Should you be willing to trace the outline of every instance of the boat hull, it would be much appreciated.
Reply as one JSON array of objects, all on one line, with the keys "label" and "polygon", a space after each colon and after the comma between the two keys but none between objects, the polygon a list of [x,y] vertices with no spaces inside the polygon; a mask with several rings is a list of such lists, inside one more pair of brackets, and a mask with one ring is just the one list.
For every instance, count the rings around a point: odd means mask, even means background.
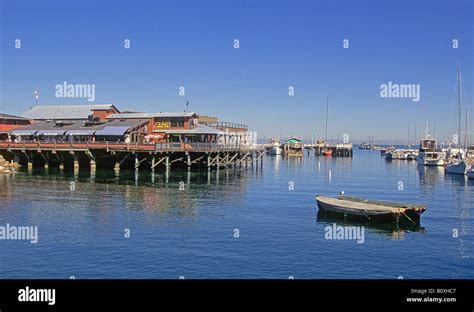
[{"label": "boat hull", "polygon": [[468,166],[466,162],[465,161],[461,161],[461,162],[450,164],[449,163],[446,167],[446,172],[451,174],[455,174],[464,175],[467,173]]},{"label": "boat hull", "polygon": [[282,149],[278,146],[272,146],[269,151],[269,154],[272,155],[281,155],[282,153]]},{"label": "boat hull", "polygon": [[470,179],[474,179],[474,168],[470,168],[472,169],[468,169],[467,172],[467,177]]},{"label": "boat hull", "polygon": [[327,157],[332,156],[332,150],[326,150],[322,152],[323,157],[324,156],[329,156]]},{"label": "boat hull", "polygon": [[440,158],[434,159],[427,159],[422,157],[418,157],[417,160],[417,161],[419,165],[430,166],[444,166],[445,164],[445,163],[444,159]]},{"label": "boat hull", "polygon": [[322,196],[318,196],[316,199],[319,210],[329,215],[338,216],[354,220],[377,221],[400,221],[419,222],[421,214],[425,211],[425,207],[420,205],[406,205],[377,201],[373,201],[347,197],[334,198]]}]

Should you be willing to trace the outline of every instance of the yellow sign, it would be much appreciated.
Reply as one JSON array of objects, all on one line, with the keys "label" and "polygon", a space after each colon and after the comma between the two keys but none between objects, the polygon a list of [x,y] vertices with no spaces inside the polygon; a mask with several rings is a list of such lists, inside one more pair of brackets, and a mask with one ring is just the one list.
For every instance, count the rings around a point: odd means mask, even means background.
[{"label": "yellow sign", "polygon": [[170,127],[170,122],[158,122],[156,123],[155,124],[155,128],[158,129],[169,129]]}]

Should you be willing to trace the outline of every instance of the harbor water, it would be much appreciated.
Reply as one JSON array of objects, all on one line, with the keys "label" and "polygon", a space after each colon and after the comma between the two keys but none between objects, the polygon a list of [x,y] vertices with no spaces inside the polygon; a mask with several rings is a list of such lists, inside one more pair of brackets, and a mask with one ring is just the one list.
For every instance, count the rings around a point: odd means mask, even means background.
[{"label": "harbor water", "polygon": [[[442,167],[420,167],[413,161],[387,161],[377,152],[354,150],[354,158],[328,158],[305,154],[303,159],[266,156],[261,165],[208,171],[171,170],[167,176],[164,171],[150,172],[99,170],[95,172],[36,168],[31,171],[24,169],[13,175],[0,175],[0,226],[38,226],[38,243],[22,240],[0,240],[0,278],[113,278],[168,279],[232,278],[321,279],[385,278],[389,279],[448,278],[461,279],[474,278],[474,181],[460,176],[445,174]],[[389,225],[355,224],[318,215],[315,195],[337,196],[342,190],[347,195],[391,201],[427,204],[427,211],[422,215],[420,225],[406,228]],[[359,242],[353,239],[327,239],[327,230],[334,226],[364,226],[364,240]]]}]

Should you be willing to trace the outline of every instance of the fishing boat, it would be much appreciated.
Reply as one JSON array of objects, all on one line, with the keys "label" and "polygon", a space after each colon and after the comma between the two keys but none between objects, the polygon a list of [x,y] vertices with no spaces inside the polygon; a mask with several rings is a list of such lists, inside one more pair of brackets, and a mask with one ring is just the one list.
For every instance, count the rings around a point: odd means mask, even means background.
[{"label": "fishing boat", "polygon": [[333,153],[331,148],[329,147],[327,147],[322,150],[322,155],[325,156],[332,156]]},{"label": "fishing boat", "polygon": [[336,198],[324,196],[317,196],[316,198],[317,204],[320,210],[329,213],[341,215],[345,217],[360,218],[370,221],[395,220],[398,222],[401,220],[407,220],[414,223],[419,222],[421,214],[425,212],[426,206],[422,205],[397,203],[365,199],[341,195]]},{"label": "fishing boat", "polygon": [[299,139],[292,137],[293,138],[286,139],[284,144],[283,145],[283,155],[293,157],[291,156],[299,157],[303,157],[304,155],[304,147],[303,142]]},{"label": "fishing boat", "polygon": [[281,155],[282,153],[281,142],[277,139],[273,139],[268,143],[270,143],[269,154],[272,155]]},{"label": "fishing boat", "polygon": [[419,165],[430,166],[445,166],[445,153],[437,148],[436,140],[431,138],[429,135],[426,135],[425,139],[421,140],[420,143],[419,154],[417,158],[416,158]]}]

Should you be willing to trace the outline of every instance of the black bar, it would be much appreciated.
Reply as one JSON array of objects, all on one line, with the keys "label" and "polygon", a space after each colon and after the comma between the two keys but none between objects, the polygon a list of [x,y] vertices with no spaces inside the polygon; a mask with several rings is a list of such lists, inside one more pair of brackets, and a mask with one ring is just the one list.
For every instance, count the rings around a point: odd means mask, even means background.
[{"label": "black bar", "polygon": [[[170,310],[170,306],[180,310],[187,306],[195,311],[199,308],[219,307],[224,311],[242,304],[249,311],[252,303],[259,303],[269,307],[283,308],[282,304],[295,308],[290,311],[296,311],[296,306],[302,306],[314,311],[343,311],[340,309],[386,311],[421,311],[425,310],[460,311],[474,311],[474,280],[260,280],[178,280],[6,280],[0,281],[0,312],[45,310],[49,311],[92,310],[96,307],[101,306],[122,308],[132,305],[138,311]],[[19,302],[19,289],[26,290],[27,285],[30,289],[55,289],[55,305],[50,305],[46,302]]]}]

